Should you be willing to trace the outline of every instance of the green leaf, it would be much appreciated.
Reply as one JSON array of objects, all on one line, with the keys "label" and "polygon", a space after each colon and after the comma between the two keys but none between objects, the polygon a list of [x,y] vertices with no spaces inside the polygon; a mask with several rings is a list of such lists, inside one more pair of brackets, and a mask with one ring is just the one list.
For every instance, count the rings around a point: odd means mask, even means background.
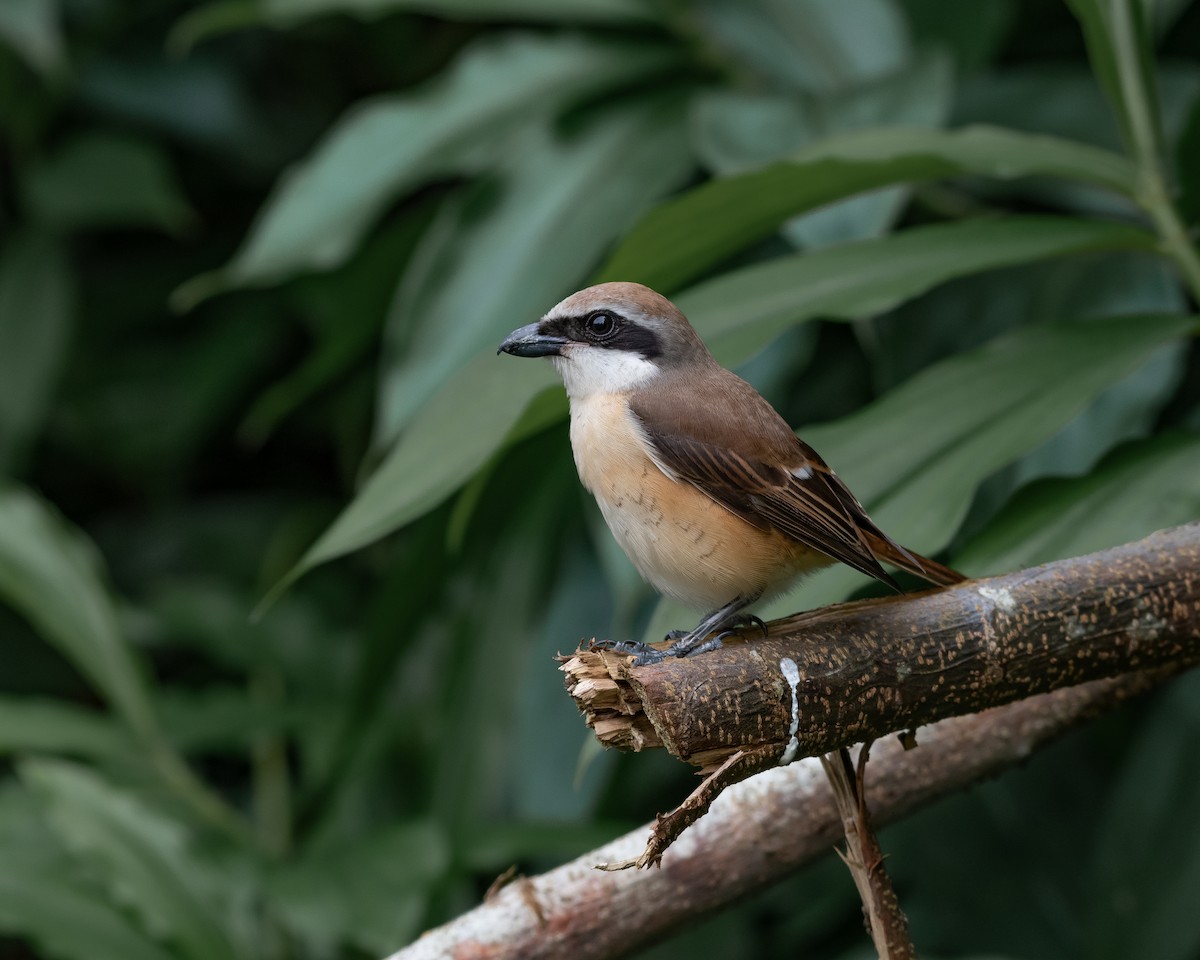
[{"label": "green leaf", "polygon": [[[981,481],[1039,445],[1072,421],[1098,394],[1142,366],[1158,348],[1187,334],[1196,327],[1196,318],[1186,315],[1106,318],[1025,328],[932,366],[862,410],[835,423],[804,428],[798,432],[828,461],[889,535],[915,550],[929,554],[945,546],[958,528]],[[864,578],[847,568],[834,568],[809,579],[795,595],[774,602],[760,615],[775,616],[841,599]]]},{"label": "green leaf", "polygon": [[91,544],[34,495],[17,487],[0,488],[0,595],[81,671],[136,733],[152,741],[157,737],[157,725],[140,665],[118,626],[112,600],[102,580],[99,558]]},{"label": "green leaf", "polygon": [[1034,176],[1056,176],[1087,181],[1130,196],[1134,191],[1133,172],[1125,158],[1107,151],[1051,137],[1029,135],[996,128],[976,126],[953,131],[901,129],[878,129],[846,134],[818,143],[787,160],[746,175],[710,182],[653,211],[622,243],[601,272],[603,279],[637,280],[666,293],[673,291],[743,249],[771,235],[790,217],[861,192],[893,184],[971,174],[1004,179]]},{"label": "green leaf", "polygon": [[676,300],[718,358],[726,366],[736,366],[772,340],[790,324],[817,317],[852,320],[884,312],[948,280],[1005,266],[1094,251],[1154,249],[1154,238],[1142,229],[1122,224],[1058,217],[1027,216],[993,220],[981,219],[916,228],[886,237],[809,253],[778,258],[725,274],[688,290]]},{"label": "green leaf", "polygon": [[765,76],[774,87],[810,93],[827,93],[889,74],[903,67],[910,52],[905,20],[896,5],[886,0],[840,0],[836,3],[807,0],[743,0],[735,5],[717,0],[696,3],[694,17],[713,43],[735,56],[746,69]]},{"label": "green leaf", "polygon": [[602,114],[576,135],[564,140],[537,125],[513,143],[513,162],[503,163],[499,197],[478,195],[450,230],[433,231],[432,249],[419,251],[399,289],[388,321],[376,430],[377,441],[390,441],[442,382],[481,349],[498,343],[509,331],[541,315],[553,303],[571,293],[614,240],[693,169],[685,141],[678,97],[644,99]]},{"label": "green leaf", "polygon": [[[949,61],[941,57],[926,57],[882,79],[818,99],[787,96],[770,91],[716,90],[697,96],[691,110],[692,135],[702,160],[721,176],[742,173],[780,159],[825,136],[885,124],[932,128],[943,124],[949,109],[952,77]],[[908,195],[906,188],[896,187],[844,200],[805,215],[785,225],[785,235],[796,244],[809,249],[881,234],[895,219]]]},{"label": "green leaf", "polygon": [[133,926],[121,910],[97,898],[94,891],[82,889],[57,874],[33,872],[21,862],[6,859],[7,868],[0,876],[0,932],[39,944],[46,952],[40,955],[79,960],[177,960],[177,954],[160,946]]},{"label": "green leaf", "polygon": [[997,53],[1009,39],[1015,19],[1015,6],[1007,0],[975,0],[967,6],[956,0],[902,0],[902,5],[917,47],[930,46],[949,50],[962,71],[968,75],[989,65]]},{"label": "green leaf", "polygon": [[5,0],[0,5],[0,36],[31,66],[44,74],[52,74],[61,69],[64,61],[64,45],[59,21],[60,13],[58,0]]},{"label": "green leaf", "polygon": [[25,198],[34,219],[62,231],[95,228],[156,227],[170,233],[180,234],[193,222],[194,214],[181,192],[164,153],[148,141],[110,134],[89,134],[69,141],[44,163],[32,169],[24,185]]},{"label": "green leaf", "polygon": [[479,354],[433,396],[420,417],[409,427],[359,493],[274,591],[274,595],[311,567],[375,541],[443,502],[499,449],[518,426],[525,411],[537,395],[553,387],[558,380],[548,365],[524,364],[518,372],[492,349]]},{"label": "green leaf", "polygon": [[198,277],[177,292],[176,301],[184,307],[224,287],[272,283],[300,271],[330,269],[345,261],[386,206],[402,193],[434,175],[479,169],[483,154],[489,154],[499,131],[530,115],[531,108],[544,112],[555,110],[567,100],[644,76],[670,62],[652,46],[597,41],[581,37],[540,37],[513,35],[478,42],[461,55],[452,68],[416,93],[382,97],[357,105],[332,128],[312,154],[279,182],[238,254],[219,274]]},{"label": "green leaf", "polygon": [[195,46],[209,39],[260,24],[265,20],[265,14],[257,0],[209,0],[211,1],[186,12],[175,21],[164,44],[168,53],[179,58],[187,56]]},{"label": "green leaf", "polygon": [[267,16],[285,26],[315,16],[339,12],[357,16],[375,18],[399,10],[409,10],[453,20],[525,21],[532,20],[546,20],[551,22],[613,24],[637,23],[654,19],[653,7],[638,0],[502,0],[262,0]]},{"label": "green leaf", "polygon": [[49,752],[101,757],[121,756],[137,749],[125,730],[104,715],[56,700],[0,696],[0,754],[32,752]]},{"label": "green leaf", "polygon": [[[1122,314],[1182,313],[1187,303],[1169,262],[1151,253],[1121,251],[1054,261],[1042,261],[973,277],[943,287],[911,302],[873,327],[876,338],[871,347],[876,386],[881,392],[903,381],[931,363],[953,353],[975,348],[991,339],[1016,328],[1057,321],[1063,317],[1084,318]],[[1101,392],[1078,417],[1036,449],[988,480],[976,495],[966,526],[974,533],[1021,484],[1043,475],[1077,475],[1088,472],[1115,444],[1152,434],[1163,410],[1178,387],[1186,365],[1188,343],[1176,342],[1161,347],[1138,370]]]},{"label": "green leaf", "polygon": [[[908,68],[869,85],[829,99],[822,103],[822,118],[818,125],[823,136],[885,125],[935,129],[946,124],[953,95],[953,68],[947,57],[928,56],[914,63]],[[903,186],[873,191],[807,213],[784,225],[783,232],[787,238],[805,250],[881,235],[889,231],[900,216],[909,198],[910,188]]]},{"label": "green leaf", "polygon": [[238,433],[252,443],[261,443],[283,420],[313,398],[345,381],[354,365],[375,357],[379,347],[380,330],[394,291],[397,268],[408,260],[428,225],[425,207],[416,207],[404,217],[380,229],[367,240],[353,259],[336,271],[299,278],[286,289],[295,310],[304,318],[312,345],[305,357],[291,370],[262,393],[245,416]]},{"label": "green leaf", "polygon": [[72,284],[60,244],[46,235],[15,232],[0,257],[0,474],[11,472],[20,459],[24,448],[35,438],[53,396],[68,340],[73,307]]},{"label": "green leaf", "polygon": [[[261,383],[265,371],[273,369],[290,343],[278,305],[264,298],[244,297],[232,299],[199,323],[145,324],[131,335],[119,336],[106,345],[101,368],[87,387],[66,395],[55,422],[56,438],[70,446],[73,455],[84,460],[97,475],[116,478],[123,488],[134,490],[145,488],[175,496],[189,469],[204,461],[206,446],[222,435],[227,423],[243,411],[246,395]],[[161,314],[158,303],[149,309]]]},{"label": "green leaf", "polygon": [[[296,727],[304,710],[298,703],[293,708],[248,697],[245,686],[228,686],[212,683],[202,689],[167,688],[156,699],[163,729],[171,740],[180,750],[212,753],[226,750],[244,752],[252,750],[257,739],[289,732]],[[244,606],[240,612],[244,621],[246,611]]]},{"label": "green leaf", "polygon": [[1154,57],[1142,5],[1138,0],[1068,0],[1068,4],[1082,25],[1093,70],[1116,112],[1127,147],[1142,162],[1157,166],[1162,154],[1161,114],[1158,99]]},{"label": "green leaf", "polygon": [[1196,96],[1191,103],[1183,129],[1176,144],[1175,157],[1175,164],[1180,184],[1180,195],[1178,201],[1179,214],[1187,224],[1194,224],[1200,221],[1200,96]]},{"label": "green leaf", "polygon": [[[788,326],[820,316],[852,319],[890,308],[954,276],[1027,260],[1097,249],[1146,246],[1154,242],[1142,230],[1122,225],[1042,216],[930,226],[883,238],[780,259],[736,271],[699,286],[678,301],[720,360],[732,366],[761,349]],[[498,451],[529,432],[516,427],[533,399],[557,382],[547,365],[526,363],[516,366],[488,349],[442,386],[346,509],[308,552],[279,589],[313,566],[375,541],[442,502]],[[538,429],[566,413],[561,392],[552,388],[553,404],[538,410],[531,423]]]},{"label": "green leaf", "polygon": [[580,544],[560,560],[554,579],[545,585],[544,607],[533,635],[527,638],[527,667],[521,675],[513,709],[516,715],[513,743],[511,801],[515,816],[532,824],[583,822],[596,810],[606,778],[612,772],[615,759],[607,750],[583,771],[579,771],[580,753],[592,739],[590,732],[581,731],[561,690],[546,682],[544,667],[562,647],[577,638],[594,635],[600,624],[613,622],[613,596],[596,586],[606,578],[595,556]]},{"label": "green leaf", "polygon": [[1139,539],[1166,527],[1194,521],[1200,514],[1200,437],[1181,431],[1122,446],[1091,473],[1081,478],[1040,480],[1023,488],[954,559],[963,572],[974,574],[1012,570],[1097,551]]},{"label": "green leaf", "polygon": [[208,865],[201,864],[184,829],[134,795],[117,789],[83,766],[56,761],[40,760],[21,763],[20,776],[44,801],[48,821],[70,851],[93,866],[115,900],[130,908],[154,937],[170,941],[182,956],[199,960],[218,960],[236,955],[223,924],[222,912],[214,902],[231,891],[224,890]]},{"label": "green leaf", "polygon": [[431,820],[414,820],[373,831],[335,849],[316,847],[274,873],[268,880],[268,888],[286,922],[312,943],[349,941],[374,956],[387,955],[418,934],[430,892],[450,867],[450,849],[441,825]]},{"label": "green leaf", "polygon": [[[818,449],[838,450],[833,465],[856,493],[874,507],[881,522],[890,515],[898,520],[884,529],[920,532],[923,549],[936,549],[947,543],[965,512],[978,481],[1047,438],[1077,415],[1096,394],[1140,367],[1159,346],[1187,335],[1197,323],[1191,316],[1115,317],[1026,328],[927,369],[862,411],[833,424],[808,428],[804,435]],[[887,442],[902,435],[906,443]]]},{"label": "green leaf", "polygon": [[[1200,801],[1200,770],[1194,762],[1195,745],[1200,734],[1199,676],[1193,671],[1159,695],[1126,757],[1104,811],[1091,864],[1081,872],[1087,881],[1089,956],[1111,960],[1139,955],[1164,960],[1192,960],[1200,950],[1200,914],[1195,907],[1195,893],[1200,885],[1200,821],[1193,815]],[[1197,458],[1193,455],[1189,466],[1196,468]]]}]

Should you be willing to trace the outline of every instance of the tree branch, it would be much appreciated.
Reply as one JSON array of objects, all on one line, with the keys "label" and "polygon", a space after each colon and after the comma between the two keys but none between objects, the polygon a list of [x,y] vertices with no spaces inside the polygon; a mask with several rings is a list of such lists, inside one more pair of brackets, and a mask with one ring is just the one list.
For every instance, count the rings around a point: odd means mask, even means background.
[{"label": "tree branch", "polygon": [[1075,684],[1165,664],[1200,662],[1200,524],[1189,524],[1107,551],[924,593],[835,605],[770,623],[768,636],[696,656],[631,669],[629,658],[600,650],[581,650],[563,663],[568,689],[602,743],[633,751],[664,745],[671,753],[709,773],[739,753],[767,767],[825,753],[843,746]]},{"label": "tree branch", "polygon": [[866,802],[865,775],[871,744],[865,742],[860,749],[856,764],[852,763],[848,748],[821,757],[820,761],[826,773],[841,820],[846,841],[846,853],[839,853],[850,872],[862,902],[866,929],[872,939],[879,960],[916,960],[916,951],[908,932],[907,920],[901,908],[885,864],[885,859],[872,824]]},{"label": "tree branch", "polygon": [[[645,846],[646,826],[541,876],[514,880],[470,912],[427,934],[389,960],[441,960],[446,957],[498,960],[599,960],[621,955],[668,933],[673,927],[725,905],[770,884],[827,851],[843,834],[829,783],[817,759],[808,759],[769,771],[727,790],[710,812],[669,851],[660,870],[598,873],[596,864],[634,857]],[[921,747],[906,751],[897,737],[874,744],[870,766],[872,819],[881,827],[932,801],[1020,761],[1073,726],[1151,688],[1184,668],[1179,665],[1064,689],[975,715],[945,720],[921,731]]]}]

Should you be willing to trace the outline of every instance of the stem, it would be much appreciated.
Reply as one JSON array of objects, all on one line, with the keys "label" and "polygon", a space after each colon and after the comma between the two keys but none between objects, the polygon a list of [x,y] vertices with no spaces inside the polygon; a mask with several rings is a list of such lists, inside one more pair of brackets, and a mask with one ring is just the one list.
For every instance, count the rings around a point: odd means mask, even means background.
[{"label": "stem", "polygon": [[867,742],[861,746],[857,768],[852,764],[848,750],[844,747],[835,753],[821,756],[821,763],[829,780],[833,796],[841,819],[846,842],[846,852],[842,857],[851,874],[863,905],[864,919],[880,960],[916,960],[916,950],[908,931],[907,921],[900,907],[867,811],[865,795],[865,767],[871,744]]},{"label": "stem", "polygon": [[1132,152],[1138,175],[1137,201],[1152,219],[1165,251],[1175,262],[1189,288],[1193,300],[1200,304],[1200,258],[1172,201],[1160,148],[1159,122],[1152,108],[1151,99],[1140,64],[1136,27],[1130,5],[1134,0],[1116,0],[1111,6],[1110,29],[1121,97],[1128,124]]},{"label": "stem", "polygon": [[[291,845],[291,791],[285,740],[276,732],[268,732],[256,738],[252,750],[254,787],[253,792],[254,826],[260,847],[272,855],[283,856]],[[268,669],[258,673],[251,682],[251,694],[253,699],[269,708],[279,706],[284,698],[283,680],[278,670]]]},{"label": "stem", "polygon": [[1174,261],[1188,287],[1193,301],[1200,304],[1200,257],[1168,194],[1165,182],[1157,170],[1142,174],[1139,190],[1138,201],[1152,218],[1165,251]]},{"label": "stem", "polygon": [[245,821],[235,810],[198,778],[184,760],[165,742],[160,741],[151,745],[150,750],[153,765],[169,788],[202,819],[241,845],[254,846],[254,838]]}]

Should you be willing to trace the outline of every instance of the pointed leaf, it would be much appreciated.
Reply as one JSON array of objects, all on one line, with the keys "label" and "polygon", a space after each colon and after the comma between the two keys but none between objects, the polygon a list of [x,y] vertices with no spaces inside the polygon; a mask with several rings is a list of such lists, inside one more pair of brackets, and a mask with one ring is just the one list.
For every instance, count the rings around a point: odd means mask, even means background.
[{"label": "pointed leaf", "polygon": [[499,448],[503,447],[536,396],[553,388],[556,378],[549,366],[524,363],[519,372],[489,349],[475,358],[440,389],[346,509],[297,564],[280,588],[311,567],[377,540],[444,501]]},{"label": "pointed leaf", "polygon": [[149,141],[108,134],[83,135],[68,142],[44,163],[32,168],[24,186],[31,214],[38,220],[62,231],[96,228],[156,227],[170,233],[181,233],[195,217],[181,191],[164,152]]},{"label": "pointed leaf", "polygon": [[111,598],[102,581],[95,549],[36,496],[17,487],[0,488],[0,597],[19,612],[87,678],[134,731],[152,740],[157,734],[157,725],[138,661],[119,628]]},{"label": "pointed leaf", "polygon": [[836,4],[817,0],[747,0],[734,4],[718,0],[696,3],[693,16],[712,43],[729,51],[746,70],[765,76],[773,87],[813,94],[826,94],[901,69],[911,50],[904,17],[897,4],[884,0],[840,0]]},{"label": "pointed leaf", "polygon": [[[484,211],[468,210],[430,257],[414,256],[414,276],[403,281],[388,321],[376,440],[388,441],[428,399],[437,386],[481,349],[496,344],[511,330],[530,321],[573,290],[618,235],[630,228],[640,215],[688,175],[693,165],[685,140],[679,99],[648,98],[599,117],[576,135],[563,140],[537,126],[516,143],[518,162],[504,164],[499,198],[487,197]],[[400,340],[403,332],[403,355],[387,346]]]},{"label": "pointed leaf", "polygon": [[1195,745],[1200,734],[1200,712],[1197,708],[1200,678],[1193,670],[1157,697],[1137,738],[1130,747],[1107,802],[1092,862],[1082,873],[1088,881],[1090,914],[1088,955],[1103,960],[1117,960],[1138,955],[1163,960],[1193,960],[1200,951],[1200,913],[1195,906],[1195,894],[1200,885],[1200,821],[1193,815],[1200,801],[1200,771],[1194,762]]},{"label": "pointed leaf", "polygon": [[472,168],[466,161],[466,150],[491,144],[499,130],[528,115],[531,107],[548,112],[567,100],[619,82],[625,84],[669,62],[658,48],[575,37],[543,38],[521,35],[481,41],[468,49],[444,75],[415,93],[377,98],[354,108],[331,130],[313,153],[280,181],[239,253],[217,278],[199,277],[178,294],[184,305],[223,286],[270,283],[300,271],[328,269],[343,262],[389,202],[432,175]]},{"label": "pointed leaf", "polygon": [[416,819],[373,831],[335,849],[313,849],[279,869],[269,880],[269,889],[291,924],[316,942],[332,933],[378,957],[410,940],[417,932],[431,890],[450,868],[450,849],[443,827],[437,821]]},{"label": "pointed leaf", "polygon": [[[957,275],[1027,260],[1097,249],[1147,246],[1154,242],[1147,234],[1133,227],[1064,218],[1030,217],[930,226],[879,239],[781,259],[735,271],[692,290],[678,302],[723,363],[732,365],[753,355],[789,325],[821,316],[851,319],[887,309]],[[442,386],[356,497],[289,576],[288,581],[317,564],[373,542],[442,502],[498,451],[528,431],[513,431],[518,421],[535,430],[566,414],[566,405],[549,366],[529,363],[515,364],[488,349]],[[535,397],[545,394],[547,400],[523,422],[522,413]]]},{"label": "pointed leaf", "polygon": [[178,960],[177,956],[136,928],[124,911],[98,897],[95,890],[84,888],[55,871],[38,869],[17,859],[5,856],[6,869],[0,873],[0,932],[38,945],[45,950],[45,956],[70,960]]},{"label": "pointed leaf", "polygon": [[771,260],[722,275],[688,290],[676,300],[718,358],[728,367],[738,364],[769,343],[790,324],[815,317],[852,320],[884,312],[951,279],[991,269],[1055,257],[1105,250],[1154,250],[1155,240],[1148,232],[1123,224],[1058,217],[1027,216],[993,220],[981,219],[916,228],[884,238]]},{"label": "pointed leaf", "polygon": [[9,472],[13,464],[19,462],[22,449],[35,437],[50,404],[68,340],[72,308],[71,281],[59,242],[48,237],[15,232],[0,257],[0,474]]},{"label": "pointed leaf", "polygon": [[[964,517],[979,484],[991,474],[1043,443],[1075,418],[1098,394],[1143,365],[1160,346],[1185,336],[1197,326],[1195,316],[1146,316],[1106,318],[1025,328],[930,367],[863,410],[835,423],[804,428],[798,433],[818,450],[864,503],[874,519],[891,537],[922,553],[933,553],[948,543]],[[846,568],[833,568],[806,582],[800,591],[769,606],[764,615],[774,616],[839,600],[864,579]]]},{"label": "pointed leaf", "polygon": [[1028,135],[998,128],[978,126],[952,131],[904,129],[875,129],[832,137],[762,170],[708,183],[653,211],[622,243],[601,272],[604,279],[637,280],[668,294],[741,250],[773,234],[783,222],[793,216],[861,192],[893,184],[970,174],[1005,179],[1039,175],[1078,179],[1132,196],[1135,190],[1132,168],[1123,157],[1100,149],[1052,137]]},{"label": "pointed leaf", "polygon": [[1191,433],[1172,433],[1120,447],[1091,474],[1078,478],[1041,480],[1023,488],[954,559],[965,572],[976,574],[1012,570],[1105,549],[1139,539],[1157,530],[1195,520],[1200,514],[1200,438]]},{"label": "pointed leaf", "polygon": [[373,18],[398,10],[408,10],[454,20],[520,21],[545,20],[552,22],[612,23],[620,24],[653,20],[654,8],[637,0],[480,0],[263,0],[267,17],[286,25],[308,18],[338,12]]},{"label": "pointed leaf", "polygon": [[[1163,344],[1185,337],[1197,324],[1195,316],[1114,317],[1025,328],[927,369],[862,411],[833,424],[807,428],[803,434],[818,450],[829,449],[831,464],[867,503],[875,505],[876,517],[887,530],[921,532],[917,549],[937,549],[947,543],[964,515],[978,482],[1069,423],[1092,398],[1142,365]],[[882,521],[894,516],[891,527]]]},{"label": "pointed leaf", "polygon": [[1116,112],[1127,147],[1143,161],[1156,163],[1162,154],[1162,130],[1151,42],[1141,0],[1068,0],[1068,4],[1082,25],[1092,68]]},{"label": "pointed leaf", "polygon": [[189,839],[180,827],[130,793],[118,790],[84,767],[68,763],[41,760],[24,762],[20,768],[22,779],[43,798],[50,823],[69,848],[94,866],[116,899],[130,908],[156,937],[171,940],[182,956],[200,960],[219,960],[236,956],[227,934],[222,928],[219,909],[211,902],[211,881],[188,848]]},{"label": "pointed leaf", "polygon": [[125,730],[110,718],[65,702],[44,698],[0,696],[0,754],[39,752],[78,754],[88,756],[119,756],[138,749]]},{"label": "pointed leaf", "polygon": [[0,35],[29,65],[45,74],[51,74],[62,68],[64,56],[64,45],[59,21],[60,13],[58,0],[5,0],[0,5]]}]

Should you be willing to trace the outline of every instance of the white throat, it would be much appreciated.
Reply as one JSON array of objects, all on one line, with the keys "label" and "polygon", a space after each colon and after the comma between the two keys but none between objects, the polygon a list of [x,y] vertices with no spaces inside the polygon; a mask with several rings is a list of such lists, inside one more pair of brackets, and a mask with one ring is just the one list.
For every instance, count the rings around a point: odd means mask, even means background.
[{"label": "white throat", "polygon": [[629,351],[600,348],[584,344],[575,343],[567,347],[563,355],[550,358],[563,381],[568,395],[571,399],[583,399],[596,395],[625,393],[646,383],[661,372],[655,363]]}]

